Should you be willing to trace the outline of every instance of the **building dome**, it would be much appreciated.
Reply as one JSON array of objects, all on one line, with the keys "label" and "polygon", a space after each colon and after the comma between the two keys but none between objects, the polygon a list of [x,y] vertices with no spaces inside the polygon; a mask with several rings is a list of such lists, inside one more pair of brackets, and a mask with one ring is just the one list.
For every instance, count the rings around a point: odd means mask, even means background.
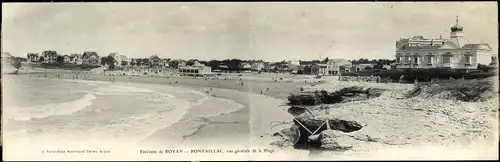
[{"label": "building dome", "polygon": [[461,31],[463,31],[463,27],[461,25],[457,24],[453,26],[452,25],[451,30],[452,32]]}]

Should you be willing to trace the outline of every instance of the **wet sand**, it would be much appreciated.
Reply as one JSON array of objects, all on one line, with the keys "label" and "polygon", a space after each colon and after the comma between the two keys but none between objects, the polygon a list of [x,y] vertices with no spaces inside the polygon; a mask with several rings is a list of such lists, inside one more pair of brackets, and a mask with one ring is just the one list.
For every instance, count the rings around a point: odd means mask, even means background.
[{"label": "wet sand", "polygon": [[[238,76],[231,75],[231,79],[226,80],[222,79],[210,79],[187,77],[179,77],[133,76],[107,76],[94,74],[86,77],[86,80],[120,82],[125,83],[129,82],[136,83],[158,84],[184,87],[202,92],[212,88],[212,94],[216,97],[232,100],[246,107],[238,111],[195,121],[182,120],[175,124],[162,130],[158,131],[148,138],[144,139],[144,143],[155,143],[156,146],[166,146],[175,142],[167,140],[180,134],[189,134],[182,142],[182,146],[187,146],[208,147],[222,144],[231,144],[235,147],[242,147],[249,148],[251,143],[250,139],[261,141],[259,145],[261,147],[269,146],[272,141],[266,139],[269,133],[271,125],[271,121],[291,121],[291,116],[279,106],[285,102],[287,96],[291,93],[300,91],[300,88],[306,85],[311,85],[311,81],[305,83],[303,77],[291,83],[284,80],[276,82],[269,76],[268,81],[256,80],[239,80]],[[60,79],[73,79],[69,74],[59,73]]]}]

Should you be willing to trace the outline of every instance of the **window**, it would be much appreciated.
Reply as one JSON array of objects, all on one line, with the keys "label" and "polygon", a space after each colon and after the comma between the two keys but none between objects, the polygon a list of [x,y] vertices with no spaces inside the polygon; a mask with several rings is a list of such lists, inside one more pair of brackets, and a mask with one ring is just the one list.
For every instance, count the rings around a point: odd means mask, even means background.
[{"label": "window", "polygon": [[427,64],[432,64],[432,56],[427,56],[427,60],[426,58]]},{"label": "window", "polygon": [[451,56],[449,55],[444,55],[443,58],[443,63],[451,63]]},{"label": "window", "polygon": [[417,64],[418,64],[418,56],[414,56],[414,62],[412,63]]},{"label": "window", "polygon": [[470,64],[471,60],[471,56],[469,55],[465,55],[465,64],[468,65]]},{"label": "window", "polygon": [[396,57],[396,63],[401,63],[401,58],[400,57]]}]

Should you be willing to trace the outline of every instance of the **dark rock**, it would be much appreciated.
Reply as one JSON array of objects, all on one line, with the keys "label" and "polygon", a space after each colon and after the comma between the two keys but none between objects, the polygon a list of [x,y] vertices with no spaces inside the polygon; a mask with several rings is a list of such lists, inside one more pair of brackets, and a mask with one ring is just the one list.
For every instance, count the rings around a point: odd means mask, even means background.
[{"label": "dark rock", "polygon": [[325,149],[334,150],[347,150],[351,149],[357,145],[358,145],[360,141],[358,141],[353,138],[346,133],[340,131],[334,130],[326,130],[322,132],[321,132],[319,136],[319,140],[321,143],[321,148]]},{"label": "dark rock", "polygon": [[329,104],[347,102],[353,101],[366,100],[371,98],[378,97],[383,93],[383,89],[369,88],[365,90],[361,87],[347,87],[335,92],[329,93],[324,90],[313,92],[306,93],[302,93],[299,95],[295,95],[293,94],[288,97],[290,104],[301,104],[310,106],[311,105],[316,105],[321,103],[325,104]]},{"label": "dark rock", "polygon": [[316,148],[320,148],[322,144],[320,138],[320,134],[314,134],[316,135],[311,135],[308,137],[308,141],[307,144],[311,147]]},{"label": "dark rock", "polygon": [[287,97],[289,104],[294,105],[308,105],[308,106],[312,105],[316,105],[321,104],[321,100],[320,96],[316,93],[301,93],[299,94],[292,94]]},{"label": "dark rock", "polygon": [[[359,130],[363,127],[362,125],[355,121],[350,121],[339,119],[328,119],[329,124],[331,129],[333,130],[337,130],[343,132],[351,132]],[[326,123],[325,125],[322,124],[326,121],[322,119],[317,119],[309,117],[309,116],[304,115],[299,117],[298,116],[297,120],[308,129],[313,132],[317,130],[317,134],[327,129]],[[298,126],[298,130],[300,134],[297,144],[305,145],[309,145],[309,138],[308,138],[311,134],[295,120],[294,121],[295,126]]]},{"label": "dark rock", "polygon": [[294,106],[290,107],[287,111],[289,111],[287,112],[294,116],[300,115],[306,112],[305,108],[301,107]]}]

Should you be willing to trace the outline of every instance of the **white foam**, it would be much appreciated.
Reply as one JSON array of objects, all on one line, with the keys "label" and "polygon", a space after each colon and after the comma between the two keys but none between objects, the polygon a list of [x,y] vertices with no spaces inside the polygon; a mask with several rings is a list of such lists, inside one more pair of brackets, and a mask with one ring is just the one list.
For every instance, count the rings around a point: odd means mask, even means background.
[{"label": "white foam", "polygon": [[92,100],[97,99],[92,93],[88,93],[81,98],[73,101],[55,104],[49,104],[36,106],[24,107],[6,107],[6,109],[9,117],[10,115],[12,120],[19,121],[28,121],[34,119],[41,119],[52,116],[59,115],[66,115],[71,114],[84,109],[91,105],[92,105]]},{"label": "white foam", "polygon": [[148,89],[133,87],[134,86],[129,86],[118,84],[112,84],[105,87],[97,89],[96,91],[100,92],[109,93],[153,93],[154,91]]}]

